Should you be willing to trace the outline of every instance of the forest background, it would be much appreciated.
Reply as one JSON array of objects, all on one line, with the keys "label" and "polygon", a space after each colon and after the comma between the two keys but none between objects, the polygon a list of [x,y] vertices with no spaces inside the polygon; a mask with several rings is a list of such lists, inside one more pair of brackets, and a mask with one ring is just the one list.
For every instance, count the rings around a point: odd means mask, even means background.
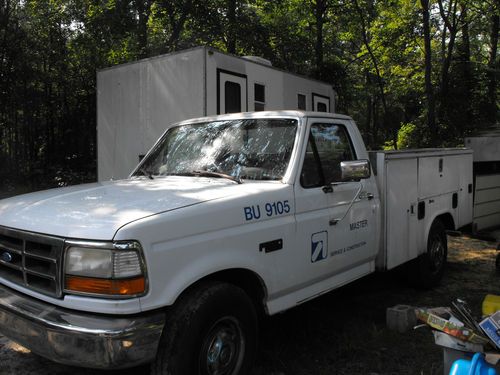
[{"label": "forest background", "polygon": [[369,148],[405,148],[461,145],[465,136],[493,126],[499,122],[499,95],[500,61],[498,52],[500,0],[133,0],[0,0],[0,197],[26,191],[96,180],[96,70],[118,64],[201,45],[208,45],[236,55],[257,55],[270,60],[275,67],[320,79],[332,84],[337,93],[337,111],[352,116],[357,122]]}]

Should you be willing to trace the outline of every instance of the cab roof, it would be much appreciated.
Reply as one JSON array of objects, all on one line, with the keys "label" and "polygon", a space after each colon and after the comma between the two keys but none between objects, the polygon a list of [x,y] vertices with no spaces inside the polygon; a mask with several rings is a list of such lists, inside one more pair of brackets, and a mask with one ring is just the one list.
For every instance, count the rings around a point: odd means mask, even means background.
[{"label": "cab roof", "polygon": [[334,113],[291,110],[278,110],[276,111],[267,111],[249,112],[235,113],[203,117],[190,119],[177,123],[180,124],[198,122],[214,121],[219,120],[249,119],[258,118],[278,118],[282,117],[305,118],[309,117],[335,119],[352,120],[351,117],[345,115]]}]

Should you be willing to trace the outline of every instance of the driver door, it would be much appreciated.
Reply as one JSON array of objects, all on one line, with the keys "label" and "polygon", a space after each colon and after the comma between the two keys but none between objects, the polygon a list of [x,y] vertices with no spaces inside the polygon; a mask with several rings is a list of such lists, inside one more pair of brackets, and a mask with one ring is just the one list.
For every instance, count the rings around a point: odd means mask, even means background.
[{"label": "driver door", "polygon": [[350,137],[349,130],[352,125],[346,121],[330,119],[319,119],[311,121],[308,142],[304,156],[299,185],[295,186],[297,233],[297,268],[302,278],[307,277],[311,294],[329,289],[359,277],[372,271],[376,247],[376,240],[375,204],[370,189],[374,187],[372,179],[342,182],[340,161],[356,160],[357,156]]}]

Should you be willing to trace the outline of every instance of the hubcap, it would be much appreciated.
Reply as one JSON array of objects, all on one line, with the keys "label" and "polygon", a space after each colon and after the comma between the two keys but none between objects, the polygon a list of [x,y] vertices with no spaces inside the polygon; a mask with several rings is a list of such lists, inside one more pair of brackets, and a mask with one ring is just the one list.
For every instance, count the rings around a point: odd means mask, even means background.
[{"label": "hubcap", "polygon": [[241,366],[243,360],[245,345],[243,334],[240,326],[237,320],[232,317],[224,317],[215,322],[205,338],[200,355],[200,364],[202,369],[206,369],[201,374],[218,375],[228,375],[237,374]]}]

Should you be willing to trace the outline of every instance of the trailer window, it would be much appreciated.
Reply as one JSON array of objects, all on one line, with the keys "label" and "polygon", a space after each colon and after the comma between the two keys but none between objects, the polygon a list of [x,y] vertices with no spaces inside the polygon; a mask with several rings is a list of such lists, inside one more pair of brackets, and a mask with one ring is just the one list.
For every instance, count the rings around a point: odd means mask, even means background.
[{"label": "trailer window", "polygon": [[337,182],[341,182],[341,172],[340,165],[341,161],[355,160],[355,154],[348,134],[346,128],[340,125],[330,124],[312,124],[311,129],[301,174],[301,185],[306,188],[318,187]]},{"label": "trailer window", "polygon": [[255,111],[261,111],[265,110],[265,86],[260,84],[255,83],[257,84],[254,84],[254,96],[255,104],[254,102],[255,107]]},{"label": "trailer window", "polygon": [[297,102],[298,100],[297,107],[300,110],[306,110],[306,96],[302,94],[298,94],[297,97]]},{"label": "trailer window", "polygon": [[205,171],[221,173],[244,179],[263,180],[280,180],[286,172],[295,140],[297,127],[297,120],[289,119],[239,119],[241,120],[218,121],[184,125],[169,129],[155,147],[134,172],[135,176],[145,175],[157,176],[180,175],[191,175],[196,172]]}]

